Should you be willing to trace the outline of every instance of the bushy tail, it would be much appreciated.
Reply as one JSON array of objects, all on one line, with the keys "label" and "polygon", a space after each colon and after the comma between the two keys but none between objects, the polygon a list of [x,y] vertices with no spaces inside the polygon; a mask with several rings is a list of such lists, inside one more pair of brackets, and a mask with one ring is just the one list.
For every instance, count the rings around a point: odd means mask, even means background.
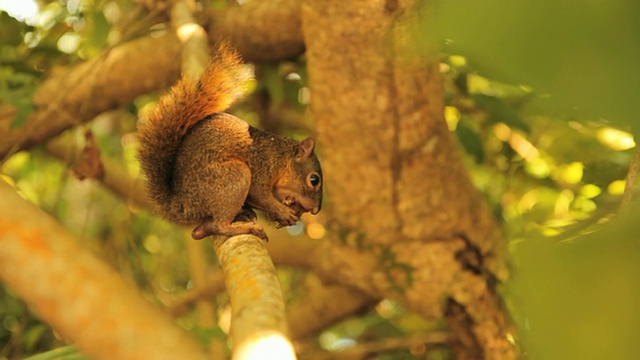
[{"label": "bushy tail", "polygon": [[139,141],[140,145],[138,155],[143,173],[148,181],[149,194],[152,200],[160,205],[166,205],[170,201],[173,190],[172,181],[175,159],[183,138],[194,125],[209,115],[224,111],[238,98],[242,95],[244,86],[248,76],[241,65],[240,57],[234,49],[226,43],[220,43],[216,48],[213,57],[197,83],[186,78],[181,79],[169,92],[161,97],[154,112],[139,129]]}]

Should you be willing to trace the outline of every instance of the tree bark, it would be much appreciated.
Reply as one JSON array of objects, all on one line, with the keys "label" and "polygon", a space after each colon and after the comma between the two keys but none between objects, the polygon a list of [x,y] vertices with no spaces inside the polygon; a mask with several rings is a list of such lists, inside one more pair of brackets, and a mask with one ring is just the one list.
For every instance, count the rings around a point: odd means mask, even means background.
[{"label": "tree bark", "polygon": [[296,57],[304,52],[304,45],[301,28],[301,17],[300,10],[301,2],[297,0],[281,0],[277,1],[251,1],[240,6],[230,6],[218,11],[213,11],[209,17],[209,34],[212,39],[224,38],[232,41],[246,60],[251,61],[275,61]]},{"label": "tree bark", "polygon": [[504,314],[495,291],[495,280],[504,276],[500,230],[483,200],[474,188],[462,163],[457,145],[443,118],[443,87],[434,53],[430,56],[412,50],[410,31],[411,20],[422,12],[417,1],[333,1],[303,3],[303,23],[312,97],[310,109],[316,121],[325,176],[324,180],[329,197],[327,207],[337,242],[347,245],[327,247],[325,259],[318,259],[321,268],[332,269],[332,280],[349,283],[372,295],[398,299],[427,318],[436,318],[456,312],[447,318],[459,341],[456,350],[460,358],[510,359],[515,357],[514,346],[507,341],[508,331]]}]

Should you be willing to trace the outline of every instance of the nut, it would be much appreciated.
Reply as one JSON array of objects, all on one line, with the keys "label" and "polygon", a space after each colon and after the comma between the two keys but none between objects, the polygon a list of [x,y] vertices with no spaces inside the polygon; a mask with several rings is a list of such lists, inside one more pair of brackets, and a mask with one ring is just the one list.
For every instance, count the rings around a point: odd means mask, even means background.
[{"label": "nut", "polygon": [[291,205],[295,204],[295,199],[291,196],[287,196],[283,199],[282,203],[286,206],[290,207]]}]

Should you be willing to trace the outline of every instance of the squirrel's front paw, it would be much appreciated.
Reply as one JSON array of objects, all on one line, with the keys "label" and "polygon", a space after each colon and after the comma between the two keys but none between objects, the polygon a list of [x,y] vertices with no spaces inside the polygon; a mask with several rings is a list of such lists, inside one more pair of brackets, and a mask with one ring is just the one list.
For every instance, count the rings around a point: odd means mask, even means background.
[{"label": "squirrel's front paw", "polygon": [[299,218],[295,210],[288,207],[284,207],[276,214],[270,214],[274,216],[268,216],[273,220],[274,220],[278,223],[278,227],[290,226],[295,224]]}]

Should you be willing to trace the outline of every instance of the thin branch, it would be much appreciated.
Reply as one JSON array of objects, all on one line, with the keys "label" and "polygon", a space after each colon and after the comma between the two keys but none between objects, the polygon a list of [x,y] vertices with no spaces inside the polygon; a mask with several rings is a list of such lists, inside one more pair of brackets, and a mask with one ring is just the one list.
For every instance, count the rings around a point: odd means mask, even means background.
[{"label": "thin branch", "polygon": [[269,358],[280,359],[296,359],[292,344],[288,338],[288,333],[283,296],[273,264],[267,252],[263,241],[252,235],[240,235],[229,238],[217,237],[214,241],[214,247],[222,268],[225,278],[225,282],[232,309],[232,319],[230,333],[233,344],[233,359],[263,359],[268,352]]}]

